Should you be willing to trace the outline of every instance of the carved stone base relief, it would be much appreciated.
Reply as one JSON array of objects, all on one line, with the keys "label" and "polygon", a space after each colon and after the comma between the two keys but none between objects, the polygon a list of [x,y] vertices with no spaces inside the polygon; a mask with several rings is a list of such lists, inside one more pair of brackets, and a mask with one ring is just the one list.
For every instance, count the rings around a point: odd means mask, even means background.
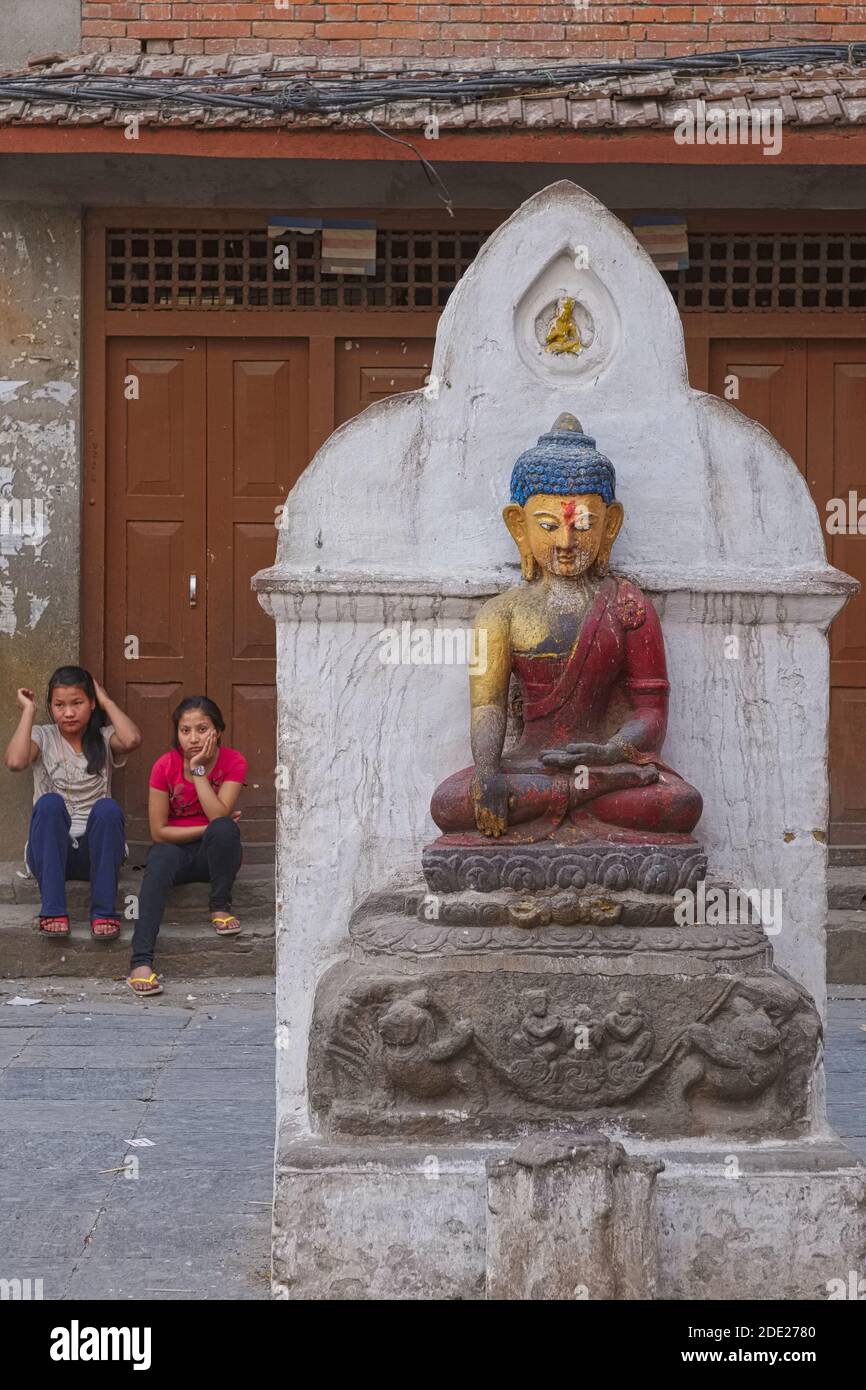
[{"label": "carved stone base relief", "polygon": [[607,1119],[634,1133],[650,1136],[797,1134],[807,1125],[820,1024],[812,1003],[796,984],[764,964],[765,957],[697,975],[649,971],[611,975],[588,970],[540,971],[529,958],[524,966],[484,973],[447,958],[422,973],[396,973],[385,964],[342,962],[325,975],[317,993],[310,1049],[310,1091],[325,1133],[505,1135],[584,1122],[591,1127]]}]

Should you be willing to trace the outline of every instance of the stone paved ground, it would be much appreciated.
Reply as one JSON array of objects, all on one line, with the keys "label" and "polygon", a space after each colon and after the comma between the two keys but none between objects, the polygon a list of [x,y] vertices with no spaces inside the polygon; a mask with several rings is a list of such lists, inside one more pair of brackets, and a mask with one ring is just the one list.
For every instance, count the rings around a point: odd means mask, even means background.
[{"label": "stone paved ground", "polygon": [[[267,1299],[273,1114],[273,980],[200,980],[143,1004],[113,981],[41,979],[0,982],[0,1226],[1,1278],[42,1278],[46,1299]],[[828,1030],[828,1096],[833,1123],[866,1162],[866,1032],[866,988],[835,989]],[[137,1180],[115,1171],[128,1155],[138,1159]],[[48,1002],[26,1008],[7,1004],[16,993]],[[149,1138],[152,1146],[129,1147],[132,1138]]]},{"label": "stone paved ground", "polygon": [[[137,1001],[121,983],[108,980],[20,980],[0,982],[0,1277],[42,1278],[45,1299],[265,1299],[269,1297],[269,1236],[274,1124],[273,980],[228,978],[174,985],[156,1000]],[[116,1171],[128,1155],[138,1160],[138,1179]],[[8,1005],[15,993],[48,1001],[31,1007]],[[129,1147],[133,1138],[148,1138],[153,1145]]]},{"label": "stone paved ground", "polygon": [[836,986],[830,988],[830,1003],[826,1036],[827,1099],[831,1122],[849,1146],[866,1164],[866,1034],[860,1026],[866,1022],[866,986]]}]

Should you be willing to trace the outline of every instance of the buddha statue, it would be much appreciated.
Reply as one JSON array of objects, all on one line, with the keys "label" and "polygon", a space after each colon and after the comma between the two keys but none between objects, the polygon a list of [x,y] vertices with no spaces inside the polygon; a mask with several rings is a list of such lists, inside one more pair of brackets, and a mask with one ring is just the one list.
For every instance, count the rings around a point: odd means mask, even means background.
[{"label": "buddha statue", "polygon": [[[550,842],[573,845],[591,840],[635,844],[687,844],[702,811],[702,797],[662,759],[669,693],[663,636],[655,607],[632,581],[608,572],[610,552],[623,523],[623,507],[615,498],[615,469],[573,416],[565,414],[513,465],[510,502],[502,516],[519,550],[523,582],[488,601],[477,614],[474,651],[485,655],[470,676],[472,766],[450,776],[434,793],[430,813],[443,834],[434,847]],[[505,751],[510,692],[515,686],[523,728],[516,744]]]}]

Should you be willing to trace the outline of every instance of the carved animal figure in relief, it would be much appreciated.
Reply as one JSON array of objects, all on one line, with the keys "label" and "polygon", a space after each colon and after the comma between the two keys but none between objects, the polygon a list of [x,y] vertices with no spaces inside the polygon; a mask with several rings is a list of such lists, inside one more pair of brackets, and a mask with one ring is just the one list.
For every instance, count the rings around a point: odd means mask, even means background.
[{"label": "carved animal figure in relief", "polygon": [[728,1001],[727,1012],[720,1014],[709,1024],[692,1023],[685,1036],[693,1049],[683,1079],[683,1093],[699,1087],[702,1092],[719,1099],[747,1099],[764,1091],[775,1079],[783,1065],[782,1034],[762,1007],[757,1007],[748,1000],[735,996]]},{"label": "carved animal figure in relief", "polygon": [[475,1075],[475,1066],[459,1060],[474,1039],[474,1028],[470,1022],[462,1020],[439,1036],[428,990],[417,990],[407,995],[394,999],[378,1018],[378,1029],[385,1070],[395,1088],[417,1098],[435,1098],[471,1088]]}]

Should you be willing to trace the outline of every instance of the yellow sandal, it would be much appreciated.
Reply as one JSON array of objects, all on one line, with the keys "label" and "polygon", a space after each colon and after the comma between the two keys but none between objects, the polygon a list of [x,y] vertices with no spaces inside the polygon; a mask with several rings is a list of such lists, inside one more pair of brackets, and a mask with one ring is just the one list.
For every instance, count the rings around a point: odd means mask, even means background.
[{"label": "yellow sandal", "polygon": [[[161,994],[164,986],[160,983],[160,978],[152,971],[148,977],[127,977],[125,982],[128,986],[137,996],[146,997]],[[139,984],[146,988],[138,988]]]},{"label": "yellow sandal", "polygon": [[[242,930],[240,923],[237,917],[231,914],[221,913],[212,914],[211,920],[218,935],[223,936],[231,936],[239,934]],[[228,923],[234,923],[234,926],[229,926]]]}]

